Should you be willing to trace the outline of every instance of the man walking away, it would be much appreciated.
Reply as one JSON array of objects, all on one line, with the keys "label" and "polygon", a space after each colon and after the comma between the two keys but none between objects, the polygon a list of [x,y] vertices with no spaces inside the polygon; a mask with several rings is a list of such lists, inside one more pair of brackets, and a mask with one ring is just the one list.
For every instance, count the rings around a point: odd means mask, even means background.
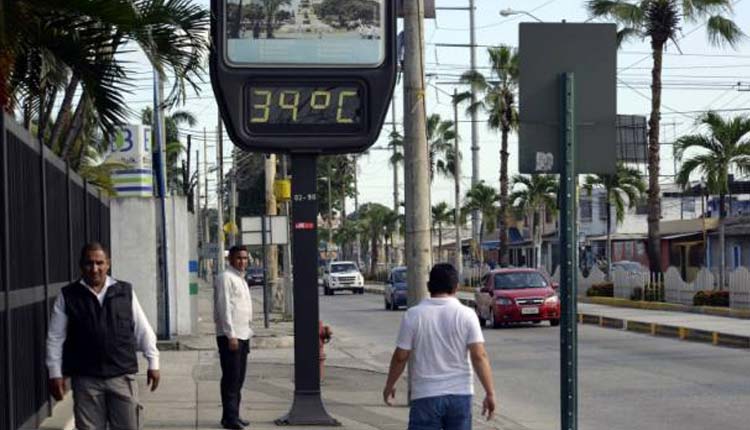
[{"label": "man walking away", "polygon": [[147,383],[153,392],[159,384],[159,353],[156,346],[156,337],[138,301],[131,284],[113,279],[107,275],[110,266],[109,253],[100,243],[92,242],[83,247],[80,257],[81,279],[62,288],[53,307],[48,334],[46,363],[48,367],[50,392],[57,401],[63,400],[64,391],[63,375],[72,377],[75,422],[77,430],[132,430],[141,428],[140,406],[135,376],[138,372],[136,350],[141,350],[148,362]]},{"label": "man walking away", "polygon": [[250,423],[240,417],[241,389],[246,375],[247,356],[249,352],[249,341],[253,333],[251,328],[252,316],[252,302],[249,288],[244,277],[249,261],[248,252],[245,246],[233,246],[229,251],[229,260],[230,266],[216,278],[214,293],[214,316],[222,373],[221,383],[222,413],[221,426],[227,429],[242,429]]},{"label": "man walking away", "polygon": [[477,374],[486,394],[482,414],[492,419],[495,409],[495,396],[490,366],[484,346],[484,338],[476,315],[473,310],[461,304],[455,296],[458,286],[458,274],[452,265],[445,263],[435,265],[430,272],[428,287],[431,297],[423,300],[405,313],[400,326],[396,348],[393,354],[383,396],[384,402],[390,406],[395,394],[395,385],[411,357],[411,405],[408,430],[470,430],[472,425],[473,370]]}]

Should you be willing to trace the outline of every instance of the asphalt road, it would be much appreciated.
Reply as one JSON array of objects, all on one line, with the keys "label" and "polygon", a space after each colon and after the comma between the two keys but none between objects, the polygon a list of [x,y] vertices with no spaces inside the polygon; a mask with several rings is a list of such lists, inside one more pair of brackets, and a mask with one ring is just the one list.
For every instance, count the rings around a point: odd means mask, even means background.
[{"label": "asphalt road", "polygon": [[[587,325],[579,327],[579,430],[747,430],[750,425],[750,354],[746,351],[659,338]],[[501,418],[533,430],[559,430],[559,330],[545,324],[484,330],[487,348],[491,359]],[[330,297],[320,295],[321,318],[335,330],[335,343],[357,351],[351,358],[386,368],[394,346],[396,334],[403,310],[395,312],[384,309],[382,296],[370,294],[360,296],[343,293]],[[483,390],[477,381],[476,393],[483,396]]]}]

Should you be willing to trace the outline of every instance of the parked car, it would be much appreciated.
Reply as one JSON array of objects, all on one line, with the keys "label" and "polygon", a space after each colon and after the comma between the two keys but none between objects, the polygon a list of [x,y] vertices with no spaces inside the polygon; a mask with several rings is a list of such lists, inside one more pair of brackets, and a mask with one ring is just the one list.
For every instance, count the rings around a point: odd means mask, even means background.
[{"label": "parked car", "polygon": [[264,272],[263,268],[257,267],[251,267],[246,270],[245,278],[249,286],[259,285],[263,285],[264,281]]},{"label": "parked car", "polygon": [[323,275],[324,295],[332,295],[337,291],[348,290],[355,294],[364,294],[364,279],[355,262],[347,261],[332,261],[325,267]]},{"label": "parked car", "polygon": [[399,307],[407,305],[407,269],[403,265],[392,269],[390,273],[386,284],[383,291],[384,295],[384,299],[385,309],[390,310],[397,310]]},{"label": "parked car", "polygon": [[483,277],[482,285],[475,293],[476,310],[481,326],[488,322],[496,328],[509,323],[531,322],[538,323],[549,320],[551,326],[559,326],[560,316],[560,303],[556,290],[556,285],[543,274],[536,269],[508,268],[491,271]]}]

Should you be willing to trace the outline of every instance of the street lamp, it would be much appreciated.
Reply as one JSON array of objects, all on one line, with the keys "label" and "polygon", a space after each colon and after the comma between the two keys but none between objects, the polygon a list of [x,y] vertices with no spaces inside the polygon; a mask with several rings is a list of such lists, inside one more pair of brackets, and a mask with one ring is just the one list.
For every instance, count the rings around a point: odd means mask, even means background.
[{"label": "street lamp", "polygon": [[509,17],[515,15],[526,15],[530,17],[539,22],[545,22],[534,15],[529,12],[525,11],[518,10],[514,10],[510,8],[507,8],[500,11],[499,14],[504,17]]}]

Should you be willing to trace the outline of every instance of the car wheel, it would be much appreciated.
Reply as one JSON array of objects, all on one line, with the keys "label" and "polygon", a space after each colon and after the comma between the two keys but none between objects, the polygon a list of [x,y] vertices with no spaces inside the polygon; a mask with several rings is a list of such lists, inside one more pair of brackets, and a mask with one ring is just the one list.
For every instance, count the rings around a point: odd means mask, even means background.
[{"label": "car wheel", "polygon": [[391,308],[391,307],[387,299],[384,296],[384,306],[385,310],[390,310]]},{"label": "car wheel", "polygon": [[327,286],[324,286],[324,294],[327,296],[329,296],[333,294],[332,290]]},{"label": "car wheel", "polygon": [[560,322],[560,320],[558,319],[551,319],[550,322],[550,326],[554,327],[559,326]]},{"label": "car wheel", "polygon": [[364,293],[364,289],[363,287],[358,289],[358,294],[363,295]]}]

